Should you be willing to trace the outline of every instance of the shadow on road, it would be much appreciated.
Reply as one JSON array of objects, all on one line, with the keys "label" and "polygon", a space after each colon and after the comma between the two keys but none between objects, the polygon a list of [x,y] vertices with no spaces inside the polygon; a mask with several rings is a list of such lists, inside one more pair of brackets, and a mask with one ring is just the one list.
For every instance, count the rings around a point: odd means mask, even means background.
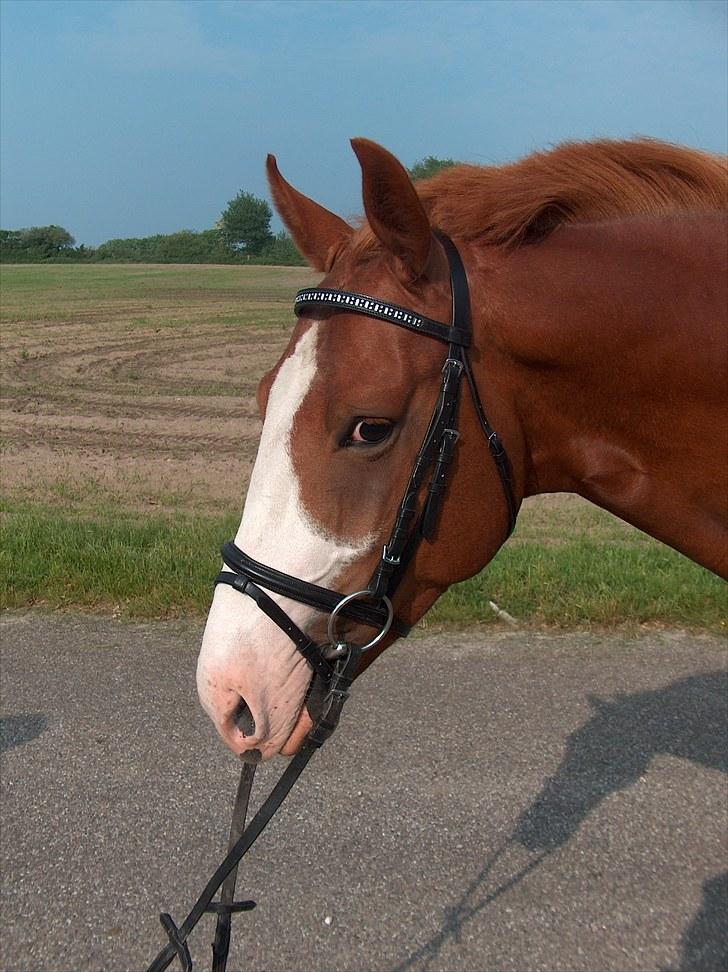
[{"label": "shadow on road", "polygon": [[[518,821],[509,840],[489,858],[455,905],[447,909],[440,930],[398,966],[394,972],[404,972],[416,965],[425,970],[448,940],[457,940],[464,925],[480,911],[526,877],[548,856],[570,840],[586,817],[610,794],[633,785],[647,771],[654,756],[665,754],[687,759],[706,767],[728,772],[728,725],[726,719],[728,692],[728,673],[720,671],[687,677],[660,689],[616,696],[612,701],[589,697],[594,715],[569,737],[562,763]],[[709,972],[726,969],[726,906],[728,898],[727,874],[704,882],[702,907],[681,937],[682,954],[679,972]],[[519,864],[492,889],[497,864],[512,860],[517,846],[531,855],[527,862]]]},{"label": "shadow on road", "polygon": [[665,754],[690,760],[709,768],[728,772],[726,701],[728,697],[728,672],[715,672],[688,677],[662,689],[618,696],[612,701],[589,697],[595,715],[569,737],[566,754],[559,768],[532,804],[522,815],[514,831],[513,838],[531,850],[553,849],[562,845],[573,835],[586,816],[608,795],[633,785],[646,772],[654,756]]},{"label": "shadow on road", "polygon": [[36,738],[47,728],[48,720],[46,716],[40,713],[29,714],[0,717],[0,754],[10,749],[24,744]]},{"label": "shadow on road", "polygon": [[681,960],[677,972],[724,972],[728,967],[728,931],[726,927],[728,912],[728,871],[703,883],[703,899],[700,909],[681,938],[682,950]]}]

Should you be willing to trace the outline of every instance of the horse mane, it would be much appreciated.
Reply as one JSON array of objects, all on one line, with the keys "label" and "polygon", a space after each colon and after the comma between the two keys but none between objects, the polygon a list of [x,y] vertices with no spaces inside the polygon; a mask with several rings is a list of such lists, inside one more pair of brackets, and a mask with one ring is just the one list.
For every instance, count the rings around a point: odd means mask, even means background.
[{"label": "horse mane", "polygon": [[[548,151],[536,152],[516,162],[500,166],[478,166],[462,163],[414,184],[432,225],[453,237],[509,248],[541,240],[563,223],[592,222],[628,216],[686,212],[714,212],[728,209],[728,161],[723,157],[648,138],[620,141],[566,142]],[[371,229],[365,224],[357,233],[352,244],[362,256],[378,247]]]}]

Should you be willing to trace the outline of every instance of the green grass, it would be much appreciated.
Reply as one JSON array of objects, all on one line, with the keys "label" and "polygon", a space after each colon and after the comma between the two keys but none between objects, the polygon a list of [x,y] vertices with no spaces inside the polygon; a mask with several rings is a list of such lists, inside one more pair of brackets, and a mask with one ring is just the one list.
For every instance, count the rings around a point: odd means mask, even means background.
[{"label": "green grass", "polygon": [[25,306],[34,302],[45,302],[54,295],[60,294],[64,300],[76,298],[86,301],[96,296],[105,300],[129,297],[155,296],[161,292],[248,292],[252,285],[259,284],[261,292],[267,300],[278,298],[290,302],[291,280],[307,274],[306,269],[285,267],[180,265],[110,264],[32,264],[1,264],[0,271],[3,289],[3,305],[7,308],[17,304]]},{"label": "green grass", "polygon": [[592,624],[605,625],[657,623],[689,627],[724,628],[728,615],[725,584],[722,580],[668,548],[650,540],[640,544],[607,544],[588,536],[562,544],[545,546],[537,542],[512,542],[500,551],[485,571],[450,590],[432,612],[432,620],[451,624],[468,624],[488,619],[487,602],[492,601],[517,619],[561,626]]},{"label": "green grass", "polygon": [[[74,324],[90,312],[96,312],[100,320],[123,320],[123,330],[200,325],[200,320],[237,326],[244,322],[257,325],[261,323],[289,326],[292,318],[291,297],[299,287],[313,283],[315,276],[306,268],[239,266],[104,264],[98,265],[24,265],[1,264],[0,269],[2,304],[0,322],[7,324],[42,322],[47,323]],[[240,313],[244,301],[247,313]]]},{"label": "green grass", "polygon": [[[218,548],[224,540],[235,534],[237,516],[210,518],[118,515],[89,519],[34,507],[6,506],[0,527],[0,606],[81,607],[136,617],[203,616],[209,606],[214,576],[219,568]],[[490,599],[522,622],[566,626],[658,623],[720,630],[726,622],[726,587],[721,580],[662,545],[638,534],[635,542],[606,542],[587,535],[545,546],[538,540],[521,538],[519,530],[483,573],[451,589],[428,615],[427,625],[459,626],[497,620],[487,604]],[[530,529],[526,511],[522,533],[528,536]]]},{"label": "green grass", "polygon": [[79,607],[104,611],[113,610],[127,617],[167,617],[192,614],[201,615],[209,604],[214,576],[219,568],[219,546],[235,532],[235,520],[184,518],[173,523],[161,516],[139,518],[123,516],[101,520],[80,519],[48,510],[21,507],[5,511],[0,526],[0,606],[16,608],[38,605],[56,608]]}]

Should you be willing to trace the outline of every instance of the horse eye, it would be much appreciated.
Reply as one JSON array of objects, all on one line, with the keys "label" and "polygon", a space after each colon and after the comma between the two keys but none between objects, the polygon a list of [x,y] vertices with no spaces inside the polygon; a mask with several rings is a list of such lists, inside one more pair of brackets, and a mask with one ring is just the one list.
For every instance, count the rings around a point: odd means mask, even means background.
[{"label": "horse eye", "polygon": [[349,438],[349,443],[366,444],[377,444],[383,442],[391,433],[394,426],[394,423],[386,419],[371,419],[367,418],[358,421],[351,431]]}]

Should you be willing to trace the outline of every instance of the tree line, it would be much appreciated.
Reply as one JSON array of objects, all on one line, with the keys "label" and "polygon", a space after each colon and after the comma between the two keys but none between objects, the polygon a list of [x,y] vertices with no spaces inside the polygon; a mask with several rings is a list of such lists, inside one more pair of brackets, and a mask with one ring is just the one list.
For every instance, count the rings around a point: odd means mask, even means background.
[{"label": "tree line", "polygon": [[[65,228],[55,225],[0,231],[0,262],[12,263],[39,262],[87,262],[210,263],[290,265],[305,265],[287,232],[273,233],[270,227],[272,212],[268,202],[242,190],[227,205],[214,228],[201,231],[183,230],[169,234],[158,234],[147,237],[111,239],[97,247],[77,246],[73,237]],[[428,156],[408,170],[413,180],[428,177],[441,169],[456,164],[453,160]]]},{"label": "tree line", "polygon": [[215,227],[202,231],[182,230],[169,234],[156,234],[148,237],[111,239],[97,247],[76,246],[74,238],[65,228],[54,225],[15,230],[0,230],[0,261],[5,262],[105,262],[184,263],[251,263],[285,265],[303,265],[303,261],[289,236],[284,232],[274,234],[270,228],[272,212],[267,202],[247,192],[240,192],[227,206]]}]

